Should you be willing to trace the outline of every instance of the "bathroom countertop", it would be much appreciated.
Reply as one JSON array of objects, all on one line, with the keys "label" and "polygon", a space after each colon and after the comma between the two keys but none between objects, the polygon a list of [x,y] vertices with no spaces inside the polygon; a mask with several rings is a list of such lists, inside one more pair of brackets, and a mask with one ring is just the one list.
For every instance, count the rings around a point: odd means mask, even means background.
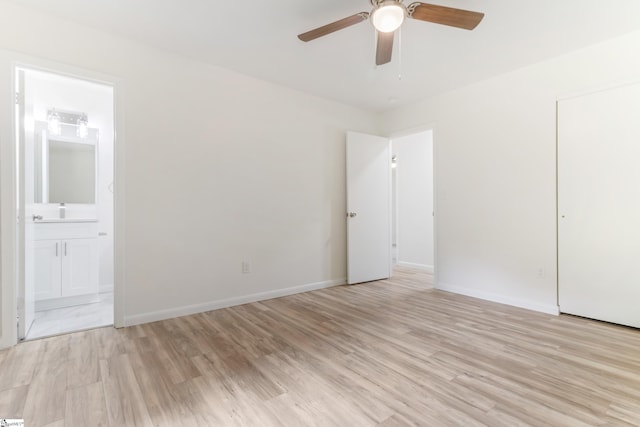
[{"label": "bathroom countertop", "polygon": [[72,223],[97,222],[99,221],[95,218],[46,218],[39,220],[35,220],[34,223]]}]

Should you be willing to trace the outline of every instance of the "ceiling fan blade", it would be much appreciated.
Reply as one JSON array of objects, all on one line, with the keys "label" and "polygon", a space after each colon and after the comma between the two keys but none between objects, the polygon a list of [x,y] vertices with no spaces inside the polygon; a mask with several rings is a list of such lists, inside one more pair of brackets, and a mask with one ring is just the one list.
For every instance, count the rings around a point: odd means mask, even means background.
[{"label": "ceiling fan blade", "polygon": [[418,2],[410,4],[407,8],[408,13],[411,18],[459,28],[470,30],[474,29],[484,17],[484,13],[477,12]]},{"label": "ceiling fan blade", "polygon": [[305,42],[307,42],[353,25],[368,19],[370,13],[366,12],[362,12],[348,17],[298,35],[299,39]]},{"label": "ceiling fan blade", "polygon": [[382,65],[390,62],[392,58],[392,54],[394,38],[394,32],[388,32],[386,33],[378,31],[377,34],[376,61],[376,65]]}]

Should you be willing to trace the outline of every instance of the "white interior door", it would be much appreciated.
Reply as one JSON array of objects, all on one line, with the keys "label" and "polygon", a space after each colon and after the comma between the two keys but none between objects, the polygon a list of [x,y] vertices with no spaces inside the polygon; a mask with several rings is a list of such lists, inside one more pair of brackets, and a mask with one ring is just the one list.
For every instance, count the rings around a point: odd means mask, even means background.
[{"label": "white interior door", "polygon": [[348,260],[348,283],[352,284],[388,278],[391,276],[391,156],[390,141],[385,138],[352,132],[347,133],[347,196]]},{"label": "white interior door", "polygon": [[640,271],[637,267],[640,253],[640,83],[558,102],[558,211],[559,305],[562,312],[636,327],[640,327]]},{"label": "white interior door", "polygon": [[18,258],[18,339],[24,339],[34,319],[35,311],[34,266],[34,226],[33,222],[34,188],[33,184],[34,170],[34,140],[33,129],[26,128],[27,115],[31,114],[32,106],[26,93],[25,72],[18,69],[16,75],[18,86],[17,90],[19,95],[16,107],[18,120],[16,132],[18,149],[18,241],[17,249]]}]

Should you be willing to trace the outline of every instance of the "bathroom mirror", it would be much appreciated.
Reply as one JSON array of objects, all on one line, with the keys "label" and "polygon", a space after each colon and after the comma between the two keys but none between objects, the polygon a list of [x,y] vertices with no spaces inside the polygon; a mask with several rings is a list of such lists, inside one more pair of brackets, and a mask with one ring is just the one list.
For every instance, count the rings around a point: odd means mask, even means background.
[{"label": "bathroom mirror", "polygon": [[49,163],[48,172],[49,194],[49,203],[62,203],[95,204],[95,178],[96,174],[95,161],[95,145],[49,140]]},{"label": "bathroom mirror", "polygon": [[87,137],[83,138],[72,136],[49,136],[47,131],[43,129],[36,143],[34,157],[34,199],[35,203],[96,204],[97,151],[97,129],[90,129]]}]

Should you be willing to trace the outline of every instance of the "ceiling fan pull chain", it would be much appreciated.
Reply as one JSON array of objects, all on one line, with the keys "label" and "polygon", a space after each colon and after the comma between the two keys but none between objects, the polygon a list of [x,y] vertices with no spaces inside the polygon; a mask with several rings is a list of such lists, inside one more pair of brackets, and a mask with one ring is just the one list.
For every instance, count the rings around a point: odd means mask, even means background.
[{"label": "ceiling fan pull chain", "polygon": [[[377,53],[378,45],[378,36],[377,31],[374,31],[373,34],[374,41],[373,44],[373,51],[374,57]],[[378,64],[376,63],[375,67],[376,69],[378,68]]]},{"label": "ceiling fan pull chain", "polygon": [[398,32],[398,80],[402,80],[402,29],[401,27],[397,30]]}]

